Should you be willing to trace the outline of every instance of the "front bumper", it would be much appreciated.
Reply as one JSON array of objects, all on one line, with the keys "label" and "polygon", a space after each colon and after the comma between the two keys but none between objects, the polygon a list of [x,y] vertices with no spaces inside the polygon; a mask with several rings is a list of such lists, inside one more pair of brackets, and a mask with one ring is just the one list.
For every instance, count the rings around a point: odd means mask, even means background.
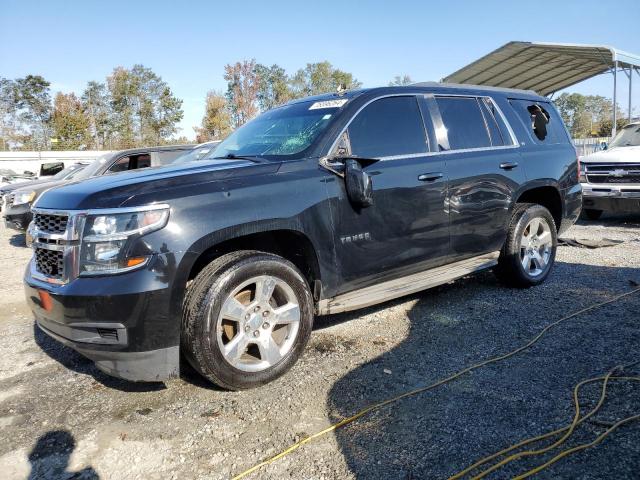
[{"label": "front bumper", "polygon": [[25,273],[24,284],[26,300],[32,310],[38,326],[43,332],[94,361],[98,368],[111,375],[133,381],[158,381],[177,376],[179,372],[179,319],[170,313],[172,299],[170,287],[158,278],[158,270],[164,263],[161,254],[144,269],[119,275],[96,277],[78,278],[66,285],[54,286],[33,277],[30,265]]},{"label": "front bumper", "polygon": [[22,204],[24,205],[13,206],[9,207],[4,213],[4,222],[6,227],[17,230],[24,231],[26,230],[33,217],[30,204]]},{"label": "front bumper", "polygon": [[603,185],[583,184],[583,208],[587,209],[600,210],[614,212],[640,212],[640,186],[635,186],[615,185],[617,186]]}]

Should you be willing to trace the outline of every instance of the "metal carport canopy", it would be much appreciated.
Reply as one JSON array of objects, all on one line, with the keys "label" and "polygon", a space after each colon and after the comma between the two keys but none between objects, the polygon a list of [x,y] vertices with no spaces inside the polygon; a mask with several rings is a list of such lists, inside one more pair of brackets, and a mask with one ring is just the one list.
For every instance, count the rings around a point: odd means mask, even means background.
[{"label": "metal carport canopy", "polygon": [[610,71],[614,71],[617,67],[633,69],[640,67],[640,56],[621,51],[609,46],[512,41],[444,78],[442,82],[471,84],[532,90],[541,95],[548,95],[595,76]]}]

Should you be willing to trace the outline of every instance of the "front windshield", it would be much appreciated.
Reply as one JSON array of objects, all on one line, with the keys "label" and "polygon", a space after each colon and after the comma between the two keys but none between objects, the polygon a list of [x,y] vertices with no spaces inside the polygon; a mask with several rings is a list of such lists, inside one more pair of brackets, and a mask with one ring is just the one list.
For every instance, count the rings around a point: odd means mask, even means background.
[{"label": "front windshield", "polygon": [[174,164],[180,164],[192,161],[204,159],[209,155],[219,142],[201,145],[200,145],[188,152],[178,157],[171,163]]},{"label": "front windshield", "polygon": [[74,175],[73,180],[77,181],[86,179],[91,177],[95,175],[105,163],[108,159],[112,158],[112,154],[107,154],[98,158],[91,163],[80,171],[77,175]]},{"label": "front windshield", "polygon": [[631,124],[633,125],[628,125],[618,132],[618,133],[614,138],[609,145],[609,148],[621,147],[630,146],[640,146],[640,124]]},{"label": "front windshield", "polygon": [[321,108],[329,102],[304,102],[296,104],[287,105],[265,112],[237,130],[226,139],[210,154],[206,158],[212,158],[240,156],[254,156],[277,159],[289,157],[294,158],[310,146],[325,129],[338,110],[336,106],[325,108]]},{"label": "front windshield", "polygon": [[82,167],[78,165],[73,165],[71,166],[66,168],[62,170],[56,174],[51,178],[54,180],[61,180],[67,178],[71,178],[75,171]]}]

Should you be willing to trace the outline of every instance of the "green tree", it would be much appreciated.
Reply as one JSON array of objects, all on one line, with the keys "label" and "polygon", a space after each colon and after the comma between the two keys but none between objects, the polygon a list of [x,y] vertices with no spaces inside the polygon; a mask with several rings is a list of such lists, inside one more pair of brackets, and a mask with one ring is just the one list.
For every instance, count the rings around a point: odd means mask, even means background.
[{"label": "green tree", "polygon": [[228,107],[226,97],[213,91],[207,92],[205,114],[200,127],[194,127],[197,135],[197,142],[200,143],[211,140],[217,140],[224,139],[231,131],[231,116]]},{"label": "green tree", "polygon": [[275,64],[270,67],[265,66],[261,64],[256,64],[254,70],[258,81],[257,100],[261,111],[265,111],[281,105],[292,99],[292,93],[289,84],[289,79],[284,68]]},{"label": "green tree", "polygon": [[135,134],[134,103],[134,99],[137,92],[137,88],[131,75],[130,71],[122,67],[116,67],[107,79],[111,114],[115,137],[115,142],[114,146],[117,148],[133,148],[136,144]]},{"label": "green tree", "polygon": [[405,86],[414,83],[410,76],[405,74],[406,75],[396,75],[393,80],[389,82],[389,86]]},{"label": "green tree", "polygon": [[[591,95],[587,96],[576,93],[563,93],[554,100],[554,102],[573,138],[584,138],[594,136],[607,136],[611,134],[612,118],[612,104],[611,100],[603,96]],[[617,108],[617,122],[618,128],[627,123],[618,105]]]},{"label": "green tree", "polygon": [[15,80],[15,85],[17,96],[17,107],[19,114],[19,118],[27,128],[29,133],[29,138],[25,143],[24,147],[40,150],[49,148],[50,126],[51,114],[52,110],[50,92],[50,83],[41,76],[37,75],[27,75],[26,77]]},{"label": "green tree", "polygon": [[20,144],[26,140],[26,134],[23,130],[18,117],[18,103],[19,95],[17,86],[15,81],[0,77],[0,150],[8,150]]},{"label": "green tree", "polygon": [[134,146],[145,146],[163,143],[178,130],[177,125],[183,117],[182,101],[174,96],[167,83],[150,69],[140,65],[135,65],[131,70],[121,67],[117,67],[107,81],[110,98],[110,104],[113,115],[113,123],[117,139],[117,145],[121,148],[126,148]]},{"label": "green tree", "polygon": [[233,127],[236,128],[242,125],[257,115],[258,111],[258,95],[259,84],[258,77],[256,73],[256,61],[252,59],[225,65],[225,71],[224,78],[227,82],[227,91],[226,95],[232,120]]},{"label": "green tree", "polygon": [[348,89],[353,89],[361,87],[361,83],[354,78],[352,74],[335,68],[327,61],[316,63],[308,63],[305,68],[297,71],[290,80],[291,89],[295,98],[337,91],[339,87],[344,87]]},{"label": "green tree", "polygon": [[58,91],[54,99],[54,103],[52,119],[52,124],[53,136],[57,140],[53,145],[53,150],[78,150],[85,149],[90,140],[89,119],[85,113],[81,102],[74,93],[65,94]]},{"label": "green tree", "polygon": [[81,97],[83,108],[89,123],[89,131],[92,139],[89,148],[100,150],[107,148],[111,148],[111,137],[113,129],[113,121],[109,95],[106,84],[94,81],[89,81]]}]

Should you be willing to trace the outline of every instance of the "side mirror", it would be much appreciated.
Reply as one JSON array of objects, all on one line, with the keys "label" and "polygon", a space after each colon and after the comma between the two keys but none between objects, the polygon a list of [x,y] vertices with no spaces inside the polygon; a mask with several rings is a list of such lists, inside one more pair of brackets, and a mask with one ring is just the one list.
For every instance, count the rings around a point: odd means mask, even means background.
[{"label": "side mirror", "polygon": [[600,149],[603,150],[607,150],[608,148],[608,143],[604,141],[600,143]]},{"label": "side mirror", "polygon": [[354,206],[362,208],[373,205],[373,194],[371,177],[365,172],[364,172],[360,163],[354,159],[349,158],[345,160],[344,177],[348,197]]}]

